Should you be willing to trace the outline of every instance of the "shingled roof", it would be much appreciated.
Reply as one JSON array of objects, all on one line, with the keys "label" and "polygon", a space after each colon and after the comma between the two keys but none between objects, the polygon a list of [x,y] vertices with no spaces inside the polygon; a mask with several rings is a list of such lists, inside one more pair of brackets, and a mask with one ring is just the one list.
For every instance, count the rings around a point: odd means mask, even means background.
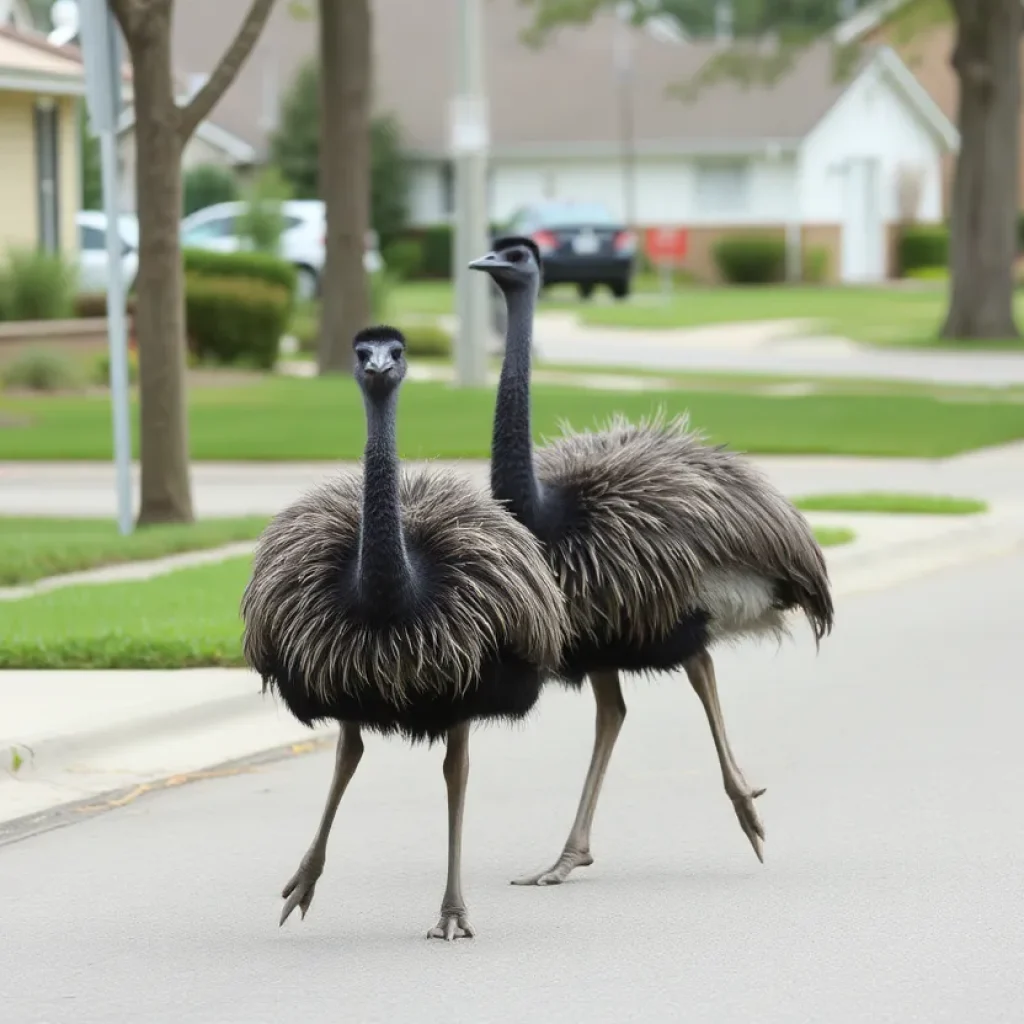
[{"label": "shingled roof", "polygon": [[[524,47],[519,37],[529,15],[516,0],[485,0],[486,70],[494,153],[591,153],[614,146],[619,138],[618,95],[614,57],[615,35],[621,28],[611,16],[600,17],[587,27],[562,29],[540,50]],[[696,73],[716,52],[715,44],[668,42],[641,30],[631,30],[634,58],[635,138],[640,151],[698,150],[705,152],[794,143],[805,136],[841,95],[846,83],[835,80],[832,44],[824,42],[805,51],[773,86],[746,88],[730,80],[704,89],[695,101],[684,102],[669,95],[669,86]],[[409,149],[429,156],[448,151],[448,104],[456,85],[457,0],[373,0],[377,109],[397,115]],[[262,152],[278,90],[283,93],[296,71],[316,50],[316,21],[293,18],[287,1],[278,4],[254,53],[211,117],[217,124]],[[176,0],[174,58],[179,75],[208,73],[231,39],[250,0]]]}]

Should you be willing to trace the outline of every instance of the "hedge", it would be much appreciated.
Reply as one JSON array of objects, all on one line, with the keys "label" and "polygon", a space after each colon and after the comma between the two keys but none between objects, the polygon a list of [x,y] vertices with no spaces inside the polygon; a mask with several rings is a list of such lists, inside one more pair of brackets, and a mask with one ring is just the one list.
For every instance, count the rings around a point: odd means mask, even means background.
[{"label": "hedge", "polygon": [[270,254],[255,252],[224,253],[200,249],[184,249],[183,253],[185,274],[189,276],[200,276],[221,278],[238,277],[262,281],[284,289],[290,297],[294,295],[296,286],[296,268],[289,262]]},{"label": "hedge", "polygon": [[900,271],[904,276],[910,271],[926,267],[948,267],[949,253],[949,234],[946,226],[915,226],[904,228],[900,233],[897,252]]},{"label": "hedge", "polygon": [[737,235],[721,239],[714,245],[713,255],[720,273],[725,280],[733,284],[766,284],[784,281],[786,274],[786,247],[784,239],[761,235]]},{"label": "hedge", "polygon": [[215,277],[192,273],[186,277],[186,321],[190,348],[199,360],[225,364],[242,364],[264,369],[271,369],[276,362],[280,340],[286,329],[291,309],[291,295],[283,286],[264,280],[227,276]]},{"label": "hedge", "polygon": [[[453,228],[449,225],[436,225],[429,227],[410,230],[404,237],[403,241],[415,241],[419,246],[419,267],[415,271],[415,276],[427,279],[450,279],[452,272],[453,250]],[[489,227],[490,237],[504,233],[504,226],[493,222]],[[398,257],[401,261],[406,254],[404,253]],[[399,243],[392,243],[392,250]]]}]

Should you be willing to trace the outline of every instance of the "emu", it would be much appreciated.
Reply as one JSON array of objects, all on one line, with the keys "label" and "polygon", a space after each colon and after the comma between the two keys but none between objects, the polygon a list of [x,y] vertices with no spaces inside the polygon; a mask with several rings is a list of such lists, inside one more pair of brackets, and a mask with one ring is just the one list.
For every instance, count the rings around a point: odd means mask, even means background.
[{"label": "emu", "polygon": [[534,312],[541,273],[539,252],[532,239],[510,236],[496,240],[493,251],[469,266],[488,273],[504,294],[507,308],[506,341],[493,425],[491,491],[541,541],[567,603],[571,628],[560,671],[564,683],[578,689],[588,675],[596,703],[596,738],[577,813],[560,857],[549,869],[515,880],[514,884],[559,884],[577,867],[592,865],[591,829],[603,779],[626,713],[618,674],[684,669],[705,710],[727,793],[743,831],[761,862],[765,831],[753,802],[766,791],[748,784],[730,748],[718,695],[711,648],[727,640],[786,633],[786,612],[800,608],[810,622],[817,644],[833,628],[833,606],[825,561],[806,519],[749,462],[689,430],[686,416],[670,420],[660,415],[634,426],[618,416],[598,433],[568,433],[534,453],[531,433],[530,366]]},{"label": "emu", "polygon": [[557,665],[567,623],[563,600],[535,538],[490,498],[453,473],[430,471],[411,476],[400,473],[395,430],[398,389],[406,371],[404,338],[397,329],[381,325],[360,331],[354,339],[355,376],[363,395],[368,428],[362,477],[345,475],[317,487],[274,518],[260,539],[242,602],[245,660],[303,724],[335,720],[341,725],[329,795],[314,840],[283,891],[282,925],[297,906],[305,918],[324,868],[329,834],[340,802],[363,755],[362,729],[431,743],[447,738],[443,768],[448,800],[448,873],[438,923],[427,935],[448,940],[473,936],[461,887],[461,837],[468,768],[468,731],[473,720],[521,720],[535,705],[544,680]]}]

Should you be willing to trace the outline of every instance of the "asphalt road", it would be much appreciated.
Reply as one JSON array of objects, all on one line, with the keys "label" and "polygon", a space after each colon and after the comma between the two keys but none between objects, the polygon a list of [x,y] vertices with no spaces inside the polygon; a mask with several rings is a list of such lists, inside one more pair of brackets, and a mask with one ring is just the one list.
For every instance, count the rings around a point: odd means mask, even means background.
[{"label": "asphalt road", "polygon": [[768,788],[759,805],[767,830],[766,864],[757,864],[725,799],[699,703],[682,680],[641,681],[628,687],[630,710],[594,829],[595,864],[561,888],[512,888],[507,880],[554,857],[567,828],[589,752],[590,698],[551,693],[528,728],[514,732],[483,730],[474,736],[466,841],[466,895],[478,938],[450,945],[426,939],[443,890],[445,817],[439,753],[373,740],[339,815],[326,871],[308,919],[278,929],[279,893],[311,837],[332,766],[328,753],[293,758],[229,778],[194,783],[0,849],[0,1019],[6,1024],[255,1024],[289,1022],[543,1022],[706,1021],[717,1024],[1006,1023],[1022,1019],[1024,817],[1022,813],[1024,686],[1018,658],[1024,558],[976,565],[841,602],[839,628],[817,657],[805,631],[790,645],[723,652],[718,659],[724,709],[736,755],[750,782]]}]

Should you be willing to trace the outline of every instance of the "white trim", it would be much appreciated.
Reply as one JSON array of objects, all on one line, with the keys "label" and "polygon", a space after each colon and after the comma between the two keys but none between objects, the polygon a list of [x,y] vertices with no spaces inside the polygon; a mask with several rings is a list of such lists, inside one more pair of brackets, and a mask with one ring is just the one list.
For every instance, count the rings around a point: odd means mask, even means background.
[{"label": "white trim", "polygon": [[56,96],[85,96],[85,85],[83,79],[77,79],[72,76],[52,75],[28,72],[19,72],[12,69],[0,69],[0,91],[51,95]]},{"label": "white trim", "polygon": [[902,94],[904,98],[940,140],[949,152],[956,151],[960,145],[960,137],[957,128],[941,109],[918,79],[901,59],[894,49],[888,46],[881,46],[876,53],[874,60]]}]

